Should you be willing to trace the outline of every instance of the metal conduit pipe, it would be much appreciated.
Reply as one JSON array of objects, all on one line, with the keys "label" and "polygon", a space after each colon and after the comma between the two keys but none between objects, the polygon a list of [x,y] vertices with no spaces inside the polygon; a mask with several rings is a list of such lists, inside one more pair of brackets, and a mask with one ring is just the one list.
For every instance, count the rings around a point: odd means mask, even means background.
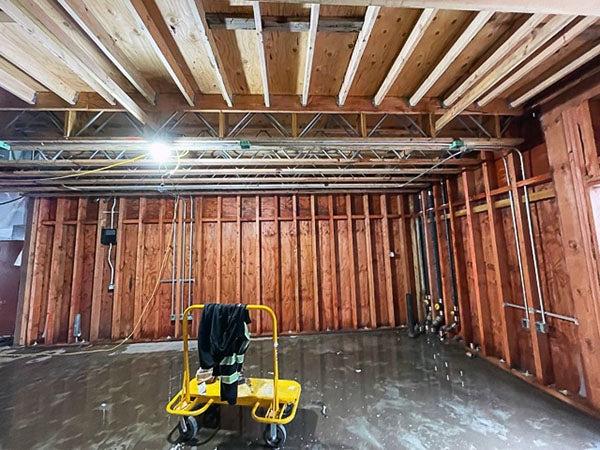
[{"label": "metal conduit pipe", "polygon": [[[188,266],[188,300],[187,305],[188,307],[192,305],[192,284],[194,280],[192,280],[192,261],[193,253],[194,231],[194,205],[192,196],[190,196],[190,222],[189,243]],[[192,316],[188,314],[187,320],[192,320]]]},{"label": "metal conduit pipe", "polygon": [[432,307],[436,314],[435,320],[432,321],[432,331],[437,332],[442,325],[444,325],[445,319],[444,314],[442,294],[443,290],[441,274],[439,247],[439,242],[437,232],[437,224],[435,220],[433,194],[432,190],[428,190],[427,193],[426,208],[426,220],[431,233],[432,245],[432,263],[434,271],[438,297],[434,302],[432,301]]},{"label": "metal conduit pipe", "polygon": [[[459,313],[459,308],[457,292],[456,273],[455,263],[453,257],[453,253],[452,242],[450,236],[449,215],[449,211],[445,211],[444,216],[444,224],[446,243],[447,255],[449,263],[452,293],[453,313],[454,313],[452,325],[448,325],[453,328],[458,324]],[[440,184],[442,200],[443,205],[448,205],[448,195],[444,181],[440,181]]]},{"label": "metal conduit pipe", "polygon": [[[113,291],[115,286],[115,269],[114,265],[112,261],[112,255],[113,243],[109,244],[108,253],[107,257],[110,270],[110,279],[108,287],[108,291]],[[116,206],[116,201],[118,200],[114,196],[112,206],[110,214],[110,228],[114,230],[114,218]]]},{"label": "metal conduit pipe", "polygon": [[[415,242],[415,250],[416,252],[415,257],[417,265],[417,269],[416,274],[418,278],[418,283],[420,288],[419,292],[423,296],[426,291],[426,284],[423,276],[424,272],[424,266],[421,249],[422,247],[420,229],[420,219],[418,215],[415,218],[413,225],[413,229]],[[417,331],[419,331],[420,326],[418,313],[416,315],[413,328]],[[415,210],[413,211],[417,212],[417,202],[418,204],[417,196],[412,196]],[[414,306],[418,308],[418,300]],[[414,316],[417,310],[413,309],[413,314]]]},{"label": "metal conduit pipe", "polygon": [[[521,288],[525,311],[525,315],[521,322],[525,328],[529,328],[529,319],[527,313],[529,310],[527,295],[525,288],[525,281],[523,269],[521,250],[520,250],[516,216],[514,198],[511,190],[509,189],[508,193],[513,227],[513,233],[515,242],[517,259],[518,263],[521,283]],[[508,168],[508,164],[506,160],[506,155],[502,158],[505,170],[505,176],[507,184],[509,188],[512,186],[512,182]]]},{"label": "metal conduit pipe", "polygon": [[177,282],[180,294],[180,309],[179,320],[183,320],[184,302],[184,294],[185,290],[184,281],[182,277],[185,272],[186,267],[185,260],[186,232],[187,222],[186,224],[187,216],[187,204],[184,198],[182,205],[183,210],[182,219],[181,251],[178,256],[181,267],[181,276],[178,276]]},{"label": "metal conduit pipe", "polygon": [[[576,325],[579,325],[577,318],[560,314],[545,311],[545,316],[556,318],[565,321],[570,322]],[[504,303],[504,306],[514,308],[525,310],[525,307],[521,305],[510,303]],[[529,312],[539,313],[542,311],[534,308],[530,308]]]},{"label": "metal conduit pipe", "polygon": [[[175,322],[175,291],[176,287],[175,285],[176,263],[176,225],[174,219],[172,222],[172,265],[171,288],[171,307],[170,320]],[[177,199],[174,203],[174,217],[177,215],[175,210],[178,206],[178,202]]]},{"label": "metal conduit pipe", "polygon": [[[523,186],[525,206],[532,257],[534,269],[534,274],[536,282],[536,287],[538,295],[540,308],[540,312],[542,323],[541,332],[546,332],[546,315],[543,291],[541,285],[541,280],[536,246],[534,236],[530,202],[528,185]],[[518,148],[513,148],[513,151],[516,152],[519,157],[521,169],[521,174],[522,180],[526,180],[526,176],[524,160],[522,152]]]},{"label": "metal conduit pipe", "polygon": [[418,194],[416,198],[416,211],[418,212],[417,219],[418,239],[417,237],[418,252],[420,256],[420,266],[421,278],[423,282],[424,311],[425,315],[425,325],[427,329],[432,319],[431,302],[431,294],[430,285],[431,281],[427,270],[428,260],[427,243],[425,237],[424,211],[422,209],[421,194]]}]

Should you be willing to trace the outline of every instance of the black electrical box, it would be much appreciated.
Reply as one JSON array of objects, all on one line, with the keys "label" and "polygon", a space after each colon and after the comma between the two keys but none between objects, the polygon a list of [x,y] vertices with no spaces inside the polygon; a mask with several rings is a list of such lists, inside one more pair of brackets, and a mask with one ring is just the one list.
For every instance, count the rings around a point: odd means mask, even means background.
[{"label": "black electrical box", "polygon": [[101,231],[101,244],[104,245],[109,245],[111,244],[116,245],[117,241],[117,230],[114,228],[103,228]]}]

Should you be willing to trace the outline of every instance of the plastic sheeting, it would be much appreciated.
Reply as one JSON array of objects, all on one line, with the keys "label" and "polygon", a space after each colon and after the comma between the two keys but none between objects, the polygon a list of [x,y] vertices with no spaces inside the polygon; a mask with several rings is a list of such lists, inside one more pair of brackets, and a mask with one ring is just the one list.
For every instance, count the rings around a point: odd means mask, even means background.
[{"label": "plastic sheeting", "polygon": [[16,193],[0,193],[0,240],[24,240],[26,213],[27,199]]}]

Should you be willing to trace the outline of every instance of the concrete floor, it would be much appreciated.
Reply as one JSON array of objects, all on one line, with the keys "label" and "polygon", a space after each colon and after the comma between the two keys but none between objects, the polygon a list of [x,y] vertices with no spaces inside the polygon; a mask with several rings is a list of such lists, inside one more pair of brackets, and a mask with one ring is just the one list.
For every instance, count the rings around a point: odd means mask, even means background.
[{"label": "concrete floor", "polygon": [[[334,449],[434,449],[555,448],[600,449],[600,422],[584,415],[479,359],[469,360],[458,346],[443,344],[428,338],[410,339],[398,331],[371,332],[283,338],[280,346],[281,376],[298,380],[304,385],[300,408],[294,422],[288,426],[287,448]],[[0,449],[61,448],[162,449],[170,447],[165,438],[176,422],[164,413],[164,405],[180,384],[180,342],[150,344],[133,344],[119,349],[115,354],[101,353],[61,357],[58,351],[30,354],[12,350],[0,352]],[[233,449],[262,447],[262,427],[252,422],[247,411],[228,406],[221,410],[221,429],[205,448]],[[269,341],[260,340],[252,343],[246,361],[246,376],[269,376],[271,346]]]}]

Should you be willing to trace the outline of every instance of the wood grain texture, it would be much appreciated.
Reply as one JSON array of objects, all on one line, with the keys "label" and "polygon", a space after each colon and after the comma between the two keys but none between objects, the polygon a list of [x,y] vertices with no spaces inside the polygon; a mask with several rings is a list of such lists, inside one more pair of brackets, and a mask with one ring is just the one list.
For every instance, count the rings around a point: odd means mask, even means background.
[{"label": "wood grain texture", "polygon": [[[176,283],[172,293],[172,240],[176,244],[175,279],[188,277],[188,253],[192,245],[192,303],[259,303],[269,305],[277,312],[281,332],[292,333],[391,326],[404,323],[406,315],[401,306],[409,286],[392,280],[407,277],[394,266],[408,267],[399,254],[392,267],[389,249],[403,246],[396,238],[394,223],[400,219],[397,196],[332,195],[312,195],[205,196],[186,201],[187,220],[183,215],[183,198],[177,205],[172,198],[144,198],[126,197],[119,199],[118,242],[112,253],[116,263],[116,284],[114,294],[108,291],[109,270],[107,262],[107,247],[99,244],[100,230],[107,225],[112,199],[102,199],[99,203],[76,199],[36,199],[38,224],[32,260],[27,342],[31,343],[39,339],[50,325],[55,332],[46,342],[52,344],[73,341],[72,325],[75,313],[82,314],[82,339],[96,341],[121,339],[132,333],[134,341],[180,337],[179,320],[171,321],[171,309],[178,316],[187,305],[188,282]],[[252,333],[268,334],[273,329],[268,318],[253,317]],[[191,206],[195,207],[194,238],[190,243]],[[63,272],[51,271],[53,262],[61,257]],[[196,331],[199,320],[196,316],[192,321],[192,336]],[[167,251],[165,268],[160,275],[161,263]],[[58,235],[61,239],[52,239],[58,222]],[[163,280],[155,290],[158,274]],[[183,242],[184,224],[187,231]]]}]

